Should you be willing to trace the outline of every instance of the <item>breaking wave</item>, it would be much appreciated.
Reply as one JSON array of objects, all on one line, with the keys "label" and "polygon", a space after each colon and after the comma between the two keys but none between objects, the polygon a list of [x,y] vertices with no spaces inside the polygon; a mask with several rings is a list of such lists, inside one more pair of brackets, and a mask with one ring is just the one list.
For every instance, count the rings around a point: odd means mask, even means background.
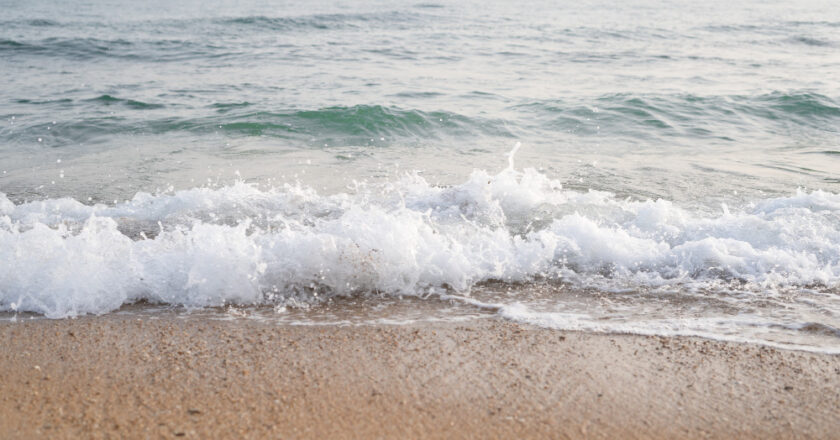
[{"label": "breaking wave", "polygon": [[563,189],[559,182],[535,170],[516,171],[512,165],[496,175],[476,169],[463,184],[441,188],[412,173],[387,184],[361,185],[343,194],[321,194],[306,186],[292,185],[265,189],[244,182],[221,188],[195,188],[158,194],[138,193],[132,200],[114,205],[89,205],[67,197],[16,204],[0,193],[0,310],[33,312],[56,318],[91,313],[104,313],[139,300],[195,307],[309,301],[331,296],[375,292],[388,295],[425,295],[442,289],[464,295],[481,282],[519,283],[549,279],[580,286],[610,289],[662,287],[767,292],[806,287],[835,294],[840,282],[840,195],[822,191],[798,192],[787,197],[760,200],[738,207],[719,206],[702,212],[683,208],[666,200],[632,200],[597,191],[580,192]]}]

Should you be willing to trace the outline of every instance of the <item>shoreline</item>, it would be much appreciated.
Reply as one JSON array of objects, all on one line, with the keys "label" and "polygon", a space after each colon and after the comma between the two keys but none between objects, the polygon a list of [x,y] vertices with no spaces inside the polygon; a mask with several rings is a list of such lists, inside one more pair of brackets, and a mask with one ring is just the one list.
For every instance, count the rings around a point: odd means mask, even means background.
[{"label": "shoreline", "polygon": [[47,437],[248,437],[336,438],[413,437],[660,438],[829,438],[838,437],[840,398],[840,356],[697,338],[603,334],[545,329],[496,319],[402,325],[326,326],[301,327],[240,319],[227,320],[115,315],[63,320],[38,320],[0,323],[0,338],[5,348],[0,354],[0,430],[7,438]]}]

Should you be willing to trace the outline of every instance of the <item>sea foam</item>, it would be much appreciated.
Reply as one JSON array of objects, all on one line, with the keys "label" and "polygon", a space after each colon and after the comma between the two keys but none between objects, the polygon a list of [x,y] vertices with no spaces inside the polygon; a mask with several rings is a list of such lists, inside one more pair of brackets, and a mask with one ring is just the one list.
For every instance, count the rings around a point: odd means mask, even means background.
[{"label": "sea foam", "polygon": [[557,181],[533,169],[517,170],[512,165],[496,175],[476,169],[463,184],[445,187],[433,185],[417,174],[409,174],[385,184],[360,184],[344,193],[322,194],[299,184],[266,189],[242,182],[222,188],[196,188],[157,194],[139,193],[124,203],[88,205],[67,197],[16,204],[0,193],[0,310],[33,312],[53,318],[105,313],[139,300],[192,307],[313,301],[330,296],[375,292],[388,295],[424,295],[442,289],[466,296],[476,284],[488,281],[517,283],[548,279],[595,289],[672,288],[766,292],[806,287],[835,293],[840,283],[840,194],[798,191],[788,197],[764,199],[740,206],[691,211],[666,200],[629,200],[608,192],[567,190]]}]

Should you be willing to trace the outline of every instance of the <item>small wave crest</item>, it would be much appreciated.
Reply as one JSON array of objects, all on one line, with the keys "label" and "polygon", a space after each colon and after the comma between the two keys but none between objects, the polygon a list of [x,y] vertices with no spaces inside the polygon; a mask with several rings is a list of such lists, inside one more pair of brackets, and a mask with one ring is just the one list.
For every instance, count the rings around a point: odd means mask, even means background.
[{"label": "small wave crest", "polygon": [[11,56],[40,57],[84,61],[113,58],[119,59],[161,62],[208,58],[216,59],[231,56],[231,51],[221,51],[211,43],[192,41],[184,39],[154,39],[132,40],[121,38],[106,39],[89,37],[48,37],[48,38],[24,40],[0,39],[0,55]]},{"label": "small wave crest", "polygon": [[165,107],[161,104],[148,103],[131,99],[124,99],[105,94],[89,100],[89,102],[96,102],[105,105],[111,105],[120,104],[133,109],[157,109]]},{"label": "small wave crest", "polygon": [[790,124],[822,131],[836,132],[835,124],[840,118],[840,101],[829,96],[805,92],[774,92],[767,94],[752,96],[643,95],[629,94],[611,94],[583,103],[559,101],[537,101],[515,106],[514,110],[533,114],[541,127],[573,131],[577,133],[597,132],[603,134],[630,135],[636,138],[647,138],[668,135],[727,139],[726,135],[737,136],[746,128],[758,127],[763,131],[786,132]]},{"label": "small wave crest", "polygon": [[[16,130],[6,133],[9,140],[44,138],[51,146],[87,142],[105,135],[166,134],[184,132],[203,134],[220,132],[233,136],[263,136],[294,140],[306,145],[354,146],[374,144],[397,139],[407,142],[437,140],[477,135],[511,137],[511,133],[498,121],[466,116],[446,111],[429,111],[377,105],[336,106],[312,110],[267,111],[254,109],[249,103],[222,104],[211,106],[215,111],[208,115],[191,118],[166,117],[151,118],[146,115],[136,118],[126,111],[118,120],[109,112],[99,115],[91,114],[84,118],[58,123],[35,121],[30,125],[19,123]],[[87,105],[94,104],[113,108],[118,106],[130,111],[162,109],[167,105],[108,95],[102,95],[85,101]],[[68,99],[60,102],[52,101],[42,103],[65,107],[76,104]],[[30,100],[19,102],[37,104]]]},{"label": "small wave crest", "polygon": [[384,24],[393,25],[410,21],[416,19],[418,15],[396,11],[387,11],[383,12],[338,14],[316,14],[296,16],[266,16],[262,15],[217,19],[217,23],[224,25],[244,26],[274,31],[305,30],[315,29],[319,30],[356,28],[373,24]]}]

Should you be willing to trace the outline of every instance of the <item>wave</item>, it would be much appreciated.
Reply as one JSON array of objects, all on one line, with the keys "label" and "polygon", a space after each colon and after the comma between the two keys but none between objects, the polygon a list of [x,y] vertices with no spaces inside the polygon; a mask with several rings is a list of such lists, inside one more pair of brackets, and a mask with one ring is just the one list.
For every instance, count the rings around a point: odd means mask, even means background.
[{"label": "wave", "polygon": [[[0,29],[11,29],[19,31],[0,37],[0,56],[46,57],[82,61],[94,59],[125,59],[158,63],[197,60],[212,62],[240,57],[242,62],[253,61],[252,44],[242,44],[244,35],[307,32],[350,29],[365,31],[372,28],[403,29],[429,17],[431,13],[395,11],[356,13],[314,14],[294,16],[278,16],[256,15],[252,16],[176,19],[167,18],[152,20],[99,21],[79,20],[62,22],[50,20],[0,20]],[[268,48],[274,50],[285,46],[274,43]],[[445,18],[434,16],[436,22]]]},{"label": "wave", "polygon": [[273,304],[371,292],[390,295],[425,295],[442,289],[466,294],[479,283],[497,280],[508,284],[552,279],[583,287],[609,290],[633,288],[707,289],[767,295],[805,287],[835,294],[840,286],[840,195],[821,191],[799,192],[788,197],[759,200],[736,209],[722,206],[716,214],[690,211],[665,200],[627,200],[606,192],[564,190],[560,183],[534,170],[516,171],[512,166],[495,175],[477,169],[463,184],[439,188],[414,173],[382,186],[361,186],[347,193],[324,195],[299,184],[264,190],[244,183],[218,189],[198,188],[159,194],[139,193],[130,201],[113,205],[87,205],[68,197],[16,204],[0,194],[0,310],[36,312],[53,318],[112,311],[127,303],[142,301],[199,307],[229,304]]},{"label": "wave", "polygon": [[216,24],[255,28],[265,30],[278,31],[301,30],[320,30],[368,27],[375,24],[399,25],[413,21],[420,17],[420,14],[397,11],[386,11],[385,12],[355,13],[315,14],[296,16],[270,16],[260,15],[218,19],[214,20]]},{"label": "wave", "polygon": [[[133,118],[130,114],[91,116],[64,122],[37,122],[30,125],[18,124],[14,131],[0,131],[8,140],[42,138],[49,145],[56,146],[90,141],[109,135],[161,134],[187,132],[196,134],[221,132],[235,136],[263,136],[294,140],[305,145],[322,146],[326,143],[332,146],[353,146],[377,144],[398,139],[405,141],[426,141],[469,136],[488,136],[513,137],[500,121],[474,118],[446,111],[425,111],[388,106],[373,105],[340,106],[309,110],[292,110],[279,112],[255,111],[249,103],[213,104],[215,114],[194,118],[177,118],[173,117],[151,118],[147,116]],[[84,102],[110,106],[119,105],[129,110],[149,110],[165,108],[164,104],[148,103],[131,99],[103,95]],[[68,103],[61,101],[60,106],[65,107]]]},{"label": "wave", "polygon": [[840,22],[836,21],[816,20],[809,21],[797,20],[791,21],[787,20],[767,22],[760,24],[718,24],[702,26],[698,29],[705,31],[718,33],[742,33],[771,35],[789,32],[792,30],[799,30],[803,28],[820,30],[820,29],[840,27]]},{"label": "wave", "polygon": [[672,315],[648,311],[630,319],[626,316],[596,317],[578,311],[564,312],[540,311],[521,303],[488,303],[465,297],[449,296],[454,300],[487,310],[492,310],[505,319],[546,328],[577,331],[662,336],[690,336],[732,342],[767,345],[778,348],[799,350],[830,354],[840,354],[840,349],[836,344],[836,338],[840,337],[840,329],[821,322],[797,322],[793,324],[781,323],[778,317],[774,319],[761,316],[750,316],[749,312],[733,316],[702,316],[680,316],[679,312]]},{"label": "wave", "polygon": [[142,110],[149,109],[157,109],[165,107],[164,105],[160,104],[148,103],[131,99],[124,99],[105,94],[89,100],[87,102],[94,102],[106,105],[111,105],[118,104],[123,105],[129,108]]},{"label": "wave", "polygon": [[775,92],[756,96],[716,96],[613,94],[577,101],[545,100],[527,102],[509,107],[503,113],[506,119],[464,115],[450,111],[432,111],[383,105],[334,106],[315,109],[287,109],[276,111],[261,104],[246,102],[220,102],[191,109],[176,116],[159,111],[182,105],[164,101],[154,102],[106,94],[86,99],[15,100],[16,104],[53,106],[56,112],[78,109],[72,118],[59,118],[54,112],[49,120],[21,119],[15,125],[0,129],[0,137],[8,142],[28,142],[41,137],[50,147],[89,142],[108,135],[156,135],[173,133],[208,134],[220,133],[237,137],[259,136],[283,139],[302,146],[354,146],[377,145],[394,141],[413,143],[446,141],[470,138],[509,138],[554,139],[558,133],[571,133],[578,136],[611,136],[673,143],[681,138],[693,142],[700,138],[719,143],[728,143],[770,135],[787,136],[796,128],[837,134],[840,121],[840,99],[809,92]]},{"label": "wave", "polygon": [[184,61],[194,59],[212,59],[216,60],[236,55],[236,52],[224,49],[211,43],[191,41],[186,39],[151,39],[135,40],[122,38],[108,39],[85,37],[50,37],[36,40],[22,40],[0,39],[0,55],[13,56],[35,56],[84,61],[101,58],[109,58],[158,62]]},{"label": "wave", "polygon": [[0,53],[6,53],[10,55],[43,55],[84,60],[97,57],[114,56],[126,53],[126,49],[136,45],[132,42],[124,39],[105,40],[94,38],[65,38],[51,37],[36,41],[24,41],[6,40],[0,41]]},{"label": "wave", "polygon": [[30,19],[26,20],[0,20],[0,27],[7,28],[5,29],[13,28],[34,27],[38,28],[43,27],[57,27],[62,26],[67,24],[55,20],[45,19]]},{"label": "wave", "polygon": [[[95,109],[88,109],[88,117],[75,119],[51,128],[50,136],[60,143],[64,132],[67,142],[82,142],[106,134],[160,134],[181,131],[195,133],[220,131],[235,136],[266,136],[301,140],[314,145],[366,145],[380,138],[408,138],[434,140],[450,137],[473,136],[509,137],[529,131],[539,137],[546,137],[553,132],[572,132],[578,135],[610,135],[640,138],[685,136],[732,141],[747,130],[784,134],[794,125],[820,131],[835,132],[840,121],[840,100],[820,94],[805,92],[775,92],[756,96],[641,95],[629,94],[610,94],[583,101],[539,100],[508,107],[508,120],[471,117],[448,111],[427,111],[380,105],[335,106],[311,110],[272,111],[248,102],[218,103],[209,106],[215,113],[189,118],[166,117],[133,119],[129,114],[95,116]],[[128,110],[164,109],[166,103],[153,103],[105,94],[91,99],[72,101],[66,99],[41,101],[18,99],[17,104],[60,104],[62,108],[87,104],[118,105]],[[29,138],[45,136],[45,123],[35,123],[29,126],[21,125],[9,135]]]},{"label": "wave", "polygon": [[790,39],[791,43],[802,44],[807,46],[824,47],[831,47],[836,45],[832,42],[827,40],[810,37],[804,36],[797,36]]},{"label": "wave", "polygon": [[34,19],[30,20],[26,20],[25,23],[26,25],[34,27],[47,27],[60,26],[61,24],[55,20],[43,19]]},{"label": "wave", "polygon": [[645,138],[664,135],[718,138],[726,140],[740,129],[756,127],[763,128],[770,124],[776,125],[776,131],[783,131],[792,124],[822,131],[837,132],[837,123],[840,119],[840,99],[809,92],[775,92],[756,96],[736,95],[731,96],[663,95],[612,94],[601,96],[586,102],[570,102],[559,100],[535,101],[514,106],[512,110],[530,113],[541,126],[581,133],[608,133]]}]

